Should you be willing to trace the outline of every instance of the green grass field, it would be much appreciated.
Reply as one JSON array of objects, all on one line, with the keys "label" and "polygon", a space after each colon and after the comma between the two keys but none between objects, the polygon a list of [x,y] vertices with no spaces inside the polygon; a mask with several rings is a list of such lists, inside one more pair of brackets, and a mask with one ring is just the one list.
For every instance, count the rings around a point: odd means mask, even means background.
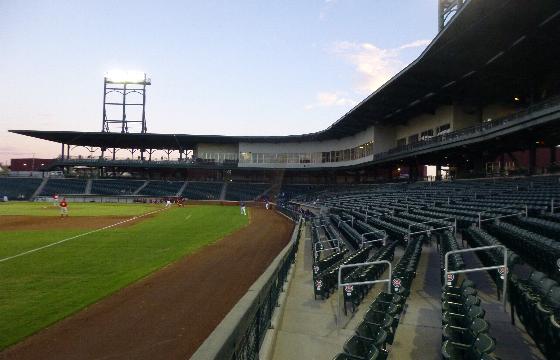
[{"label": "green grass field", "polygon": [[[15,343],[43,328],[107,296],[121,288],[194,251],[207,244],[213,243],[248,223],[248,217],[240,216],[238,207],[216,206],[193,206],[182,208],[172,208],[131,226],[104,230],[5,261],[2,259],[82,233],[89,230],[9,231],[0,231],[0,350]],[[88,215],[136,215],[158,209],[154,206],[138,205],[71,204],[71,216]],[[43,209],[41,204],[16,203],[0,206],[0,215],[23,214],[58,215],[57,208]]]}]

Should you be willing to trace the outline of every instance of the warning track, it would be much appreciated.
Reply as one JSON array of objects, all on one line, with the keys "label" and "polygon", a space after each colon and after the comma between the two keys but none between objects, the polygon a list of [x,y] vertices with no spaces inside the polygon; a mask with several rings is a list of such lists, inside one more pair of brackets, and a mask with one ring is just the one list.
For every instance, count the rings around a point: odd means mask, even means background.
[{"label": "warning track", "polygon": [[251,221],[248,226],[197,252],[128,287],[80,312],[32,336],[1,353],[0,359],[181,359],[189,358],[200,345],[288,242],[294,225],[284,217],[272,211],[255,208],[251,210]]}]

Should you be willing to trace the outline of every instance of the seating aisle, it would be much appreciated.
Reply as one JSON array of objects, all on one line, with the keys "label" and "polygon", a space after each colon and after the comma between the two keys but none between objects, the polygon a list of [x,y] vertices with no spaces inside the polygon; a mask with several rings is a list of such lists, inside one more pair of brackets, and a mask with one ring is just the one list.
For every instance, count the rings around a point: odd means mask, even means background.
[{"label": "seating aisle", "polygon": [[[485,318],[489,323],[491,327],[491,336],[496,339],[496,346],[494,354],[502,359],[546,359],[525,330],[519,319],[516,320],[516,326],[511,325],[511,310],[508,302],[507,313],[503,309],[503,303],[497,299],[496,286],[486,271],[483,272],[474,272],[469,274],[468,278],[476,284],[478,291],[478,295],[482,301],[482,305],[486,312]],[[463,256],[467,268],[484,267],[479,260],[473,253],[467,253]]]},{"label": "seating aisle", "polygon": [[441,350],[441,291],[439,275],[440,270],[439,255],[435,245],[429,246],[425,244],[422,250],[422,254],[418,265],[416,278],[412,283],[411,294],[407,300],[407,308],[402,314],[388,358],[396,360],[409,359],[440,359]]}]

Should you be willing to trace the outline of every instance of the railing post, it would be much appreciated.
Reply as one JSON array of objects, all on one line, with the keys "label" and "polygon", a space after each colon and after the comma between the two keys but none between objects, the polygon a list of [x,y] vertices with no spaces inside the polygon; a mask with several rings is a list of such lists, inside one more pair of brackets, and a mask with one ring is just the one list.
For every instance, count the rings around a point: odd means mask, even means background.
[{"label": "railing post", "polygon": [[507,260],[507,249],[504,245],[504,279],[502,295],[503,297],[503,301],[504,311],[508,312],[507,311],[507,307],[506,309],[507,303],[507,287],[509,272]]},{"label": "railing post", "polygon": [[481,226],[481,212],[479,212],[478,215],[478,227],[480,230]]}]

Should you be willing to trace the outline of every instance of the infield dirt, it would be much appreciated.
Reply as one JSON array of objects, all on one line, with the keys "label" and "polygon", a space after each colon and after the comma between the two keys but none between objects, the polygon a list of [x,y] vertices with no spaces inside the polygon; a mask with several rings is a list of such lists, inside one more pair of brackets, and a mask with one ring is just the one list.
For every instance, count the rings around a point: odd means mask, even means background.
[{"label": "infield dirt", "polygon": [[174,263],[78,313],[51,326],[0,353],[0,359],[188,359],[196,350],[288,242],[294,227],[291,221],[275,212],[252,207],[250,225]]},{"label": "infield dirt", "polygon": [[[132,218],[132,216],[94,216],[64,217],[64,218],[52,216],[33,216],[11,215],[0,216],[0,229],[3,231],[41,230],[60,229],[96,229],[114,224]],[[148,215],[119,225],[117,226],[129,226],[148,218],[152,215]]]}]

